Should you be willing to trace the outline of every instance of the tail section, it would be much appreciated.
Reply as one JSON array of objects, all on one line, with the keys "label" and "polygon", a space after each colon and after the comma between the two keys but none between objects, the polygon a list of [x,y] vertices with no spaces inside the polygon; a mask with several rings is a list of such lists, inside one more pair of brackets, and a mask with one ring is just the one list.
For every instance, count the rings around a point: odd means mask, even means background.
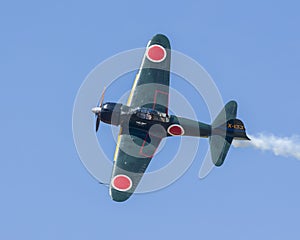
[{"label": "tail section", "polygon": [[212,124],[212,132],[209,138],[210,147],[212,160],[216,166],[220,166],[223,164],[233,139],[246,140],[250,140],[246,134],[244,125],[242,121],[236,118],[237,110],[237,103],[234,101],[229,101],[225,106],[219,114]]},{"label": "tail section", "polygon": [[227,121],[226,125],[227,135],[228,136],[232,137],[237,140],[250,140],[250,139],[246,134],[245,127],[242,121],[238,119],[232,119],[228,121]]},{"label": "tail section", "polygon": [[221,137],[223,136],[215,135],[211,135],[213,136],[209,137],[210,148],[212,160],[215,166],[220,166],[223,164],[232,142],[233,138]]}]

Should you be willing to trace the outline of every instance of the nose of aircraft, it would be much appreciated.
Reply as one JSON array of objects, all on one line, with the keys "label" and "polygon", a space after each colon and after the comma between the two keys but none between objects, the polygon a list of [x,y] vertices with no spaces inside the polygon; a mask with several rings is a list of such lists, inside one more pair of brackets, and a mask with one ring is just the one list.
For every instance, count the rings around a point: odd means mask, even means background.
[{"label": "nose of aircraft", "polygon": [[101,108],[99,107],[94,107],[93,109],[92,107],[92,112],[95,114],[97,114],[101,112]]}]

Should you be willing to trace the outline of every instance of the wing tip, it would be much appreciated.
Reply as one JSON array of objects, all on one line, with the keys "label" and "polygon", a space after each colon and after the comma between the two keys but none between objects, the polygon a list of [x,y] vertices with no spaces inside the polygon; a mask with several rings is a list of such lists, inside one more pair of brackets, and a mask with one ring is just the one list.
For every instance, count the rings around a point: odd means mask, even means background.
[{"label": "wing tip", "polygon": [[132,192],[122,192],[115,189],[111,187],[109,192],[112,200],[116,202],[123,202],[129,199],[132,194]]},{"label": "wing tip", "polygon": [[166,35],[159,33],[155,35],[151,38],[150,45],[157,44],[162,45],[164,48],[169,49],[171,48],[169,39],[168,38]]}]

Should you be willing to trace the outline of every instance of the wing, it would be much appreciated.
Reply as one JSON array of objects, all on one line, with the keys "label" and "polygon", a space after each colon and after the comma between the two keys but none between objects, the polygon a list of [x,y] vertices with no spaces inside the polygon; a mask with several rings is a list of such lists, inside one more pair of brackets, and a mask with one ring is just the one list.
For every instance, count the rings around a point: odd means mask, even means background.
[{"label": "wing", "polygon": [[157,34],[149,41],[141,66],[134,82],[128,101],[128,106],[135,107],[145,107],[154,109],[163,112],[167,113],[168,111],[169,87],[170,69],[170,60],[171,54],[169,41],[167,37],[161,34]]},{"label": "wing", "polygon": [[118,144],[116,148],[115,156],[114,161],[114,166],[111,179],[110,188],[110,192],[111,198],[115,201],[121,202],[126,200],[132,195],[141,179],[153,156],[162,138],[151,136],[145,131],[145,132],[138,130],[127,131],[123,129],[119,135]]},{"label": "wing", "polygon": [[[150,162],[162,138],[156,136],[152,136],[146,131],[140,129],[124,128],[120,130],[114,158],[114,166],[110,186],[110,194],[113,200],[121,202],[127,200],[135,190]],[[133,107],[143,107],[150,108],[167,113],[168,111],[169,87],[170,67],[170,44],[168,38],[163,35],[159,34],[152,38],[148,44],[142,63],[133,85],[128,101],[127,105]]]}]

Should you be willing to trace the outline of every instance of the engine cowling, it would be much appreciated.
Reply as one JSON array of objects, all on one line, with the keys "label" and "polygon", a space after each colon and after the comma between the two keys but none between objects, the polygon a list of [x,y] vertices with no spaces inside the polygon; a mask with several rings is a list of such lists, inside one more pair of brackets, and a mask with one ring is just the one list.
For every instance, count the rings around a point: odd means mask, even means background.
[{"label": "engine cowling", "polygon": [[120,119],[122,104],[117,103],[113,103],[107,102],[109,103],[104,103],[101,109],[101,121],[105,122],[105,123],[117,126],[120,124]]}]

